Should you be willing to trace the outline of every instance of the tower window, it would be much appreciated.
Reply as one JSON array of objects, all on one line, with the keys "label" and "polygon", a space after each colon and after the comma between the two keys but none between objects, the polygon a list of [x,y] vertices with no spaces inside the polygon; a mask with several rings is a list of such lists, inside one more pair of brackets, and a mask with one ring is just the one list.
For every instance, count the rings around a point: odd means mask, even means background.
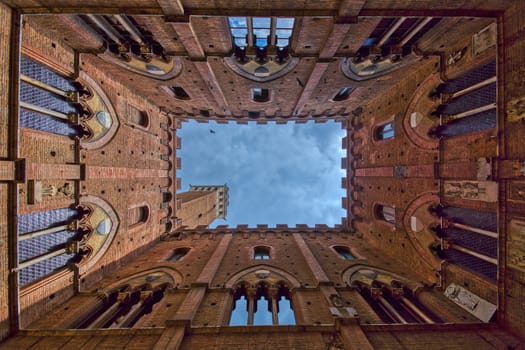
[{"label": "tower window", "polygon": [[257,260],[269,260],[270,258],[270,248],[268,247],[260,246],[254,248],[254,259]]},{"label": "tower window", "polygon": [[168,260],[169,261],[173,262],[182,261],[187,254],[190,250],[190,248],[185,248],[178,248],[174,250],[174,252]]},{"label": "tower window", "polygon": [[270,99],[270,94],[268,89],[262,88],[256,87],[258,88],[253,88],[252,93],[253,91],[253,100],[256,102],[268,102]]},{"label": "tower window", "polygon": [[131,208],[128,209],[128,227],[129,227],[147,222],[147,221],[149,217],[149,210],[148,206],[144,205],[143,206],[139,206]]},{"label": "tower window", "polygon": [[342,246],[336,246],[332,248],[337,252],[340,257],[346,260],[350,260],[354,259],[354,257],[351,253],[349,248]]},{"label": "tower window", "polygon": [[396,220],[395,215],[395,208],[390,206],[378,205],[376,208],[376,214],[378,218],[384,221],[391,223],[391,224],[395,224]]},{"label": "tower window", "polygon": [[242,17],[229,17],[230,32],[232,36],[232,40],[235,46],[243,48],[249,46],[260,48],[265,48],[270,45],[282,48],[288,46],[290,38],[292,34],[294,23],[294,18],[250,17],[252,18]]},{"label": "tower window", "polygon": [[183,100],[189,100],[190,98],[190,97],[184,89],[185,88],[183,88],[179,86],[171,86],[170,88],[173,93],[175,98]]},{"label": "tower window", "polygon": [[147,113],[134,107],[130,105],[129,110],[128,121],[133,124],[146,128],[148,127],[149,123],[149,119]]},{"label": "tower window", "polygon": [[384,124],[376,128],[375,132],[375,136],[374,134],[376,140],[384,140],[389,139],[394,137],[394,131],[393,122],[389,122],[389,123]]},{"label": "tower window", "polygon": [[351,93],[354,89],[351,87],[344,87],[339,90],[337,94],[333,97],[333,101],[342,101],[348,99]]}]

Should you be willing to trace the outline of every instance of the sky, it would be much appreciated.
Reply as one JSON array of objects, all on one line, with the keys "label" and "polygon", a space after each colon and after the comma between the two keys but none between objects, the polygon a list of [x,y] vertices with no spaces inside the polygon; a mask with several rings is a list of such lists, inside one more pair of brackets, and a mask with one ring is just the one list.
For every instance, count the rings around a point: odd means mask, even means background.
[{"label": "sky", "polygon": [[226,220],[217,219],[209,226],[228,225],[233,228],[239,224],[247,224],[251,227],[261,224],[268,224],[270,228],[278,224],[288,224],[291,228],[297,224],[306,224],[310,226],[317,224],[326,224],[330,226],[341,223],[341,218],[345,215],[340,199],[346,195],[341,186],[341,178],[345,176],[341,166],[341,158],[345,156],[341,142],[344,132],[340,124],[333,121],[317,124],[310,122],[303,124],[289,123],[282,125],[271,123],[260,125],[250,122],[247,126],[234,123],[218,124],[213,121],[201,123],[191,120],[183,124],[176,134],[182,138],[182,148],[177,152],[182,162],[182,168],[177,175],[182,181],[181,192],[187,191],[190,185],[221,185],[226,183],[229,188],[229,203]]}]

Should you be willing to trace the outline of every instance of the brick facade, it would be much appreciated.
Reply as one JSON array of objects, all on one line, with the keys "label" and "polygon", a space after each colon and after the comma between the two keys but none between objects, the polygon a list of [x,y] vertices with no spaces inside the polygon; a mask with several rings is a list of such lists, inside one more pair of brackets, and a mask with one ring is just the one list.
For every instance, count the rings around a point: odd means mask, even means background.
[{"label": "brick facade", "polygon": [[[54,1],[4,0],[0,5],[1,23],[8,23],[0,35],[0,155],[0,336],[2,349],[52,348],[221,349],[418,349],[520,349],[525,332],[524,276],[525,210],[523,59],[525,6],[520,1],[474,0],[436,4],[431,1],[382,0],[261,3],[190,1],[125,1],[129,20],[162,47],[165,61],[152,54],[150,64],[173,63],[173,71],[160,77],[139,66],[145,62],[128,51],[128,62],[111,52],[103,30],[81,13],[118,14],[123,10],[106,1]],[[187,119],[267,123],[339,120],[347,133],[343,141],[346,197],[341,200],[348,214],[337,227],[246,226],[206,228],[216,217],[216,192],[180,192],[177,128]],[[83,106],[76,132],[90,123],[95,141],[81,135],[62,135],[56,130],[19,125],[18,108],[27,109],[26,101],[19,101],[18,54],[80,85],[79,99],[99,98],[93,106],[106,105],[108,116]],[[226,15],[295,17],[289,59],[281,72],[268,79],[245,72],[236,62]],[[65,242],[58,248],[76,252],[76,259],[26,284],[18,284],[22,270],[52,259],[38,254],[27,260],[18,257],[22,245],[65,223],[38,226],[47,212],[69,208],[77,213],[70,223],[82,240]],[[362,47],[364,40],[387,33],[381,25],[409,23],[415,17],[442,17],[412,43],[412,51],[397,61],[401,46]],[[229,326],[230,318],[240,295],[245,296],[249,321],[261,295],[271,301],[268,310],[274,318],[274,325]],[[489,323],[443,295],[452,283],[498,307]],[[277,295],[290,299],[295,325],[275,325]],[[489,104],[485,130],[467,123],[471,109]],[[369,71],[393,64],[385,73],[351,78],[349,71],[369,59]],[[498,97],[472,97],[468,88],[477,82]],[[253,100],[253,88],[269,89],[270,102]],[[113,307],[123,313],[105,327],[100,326]],[[442,112],[455,103],[467,117]],[[352,91],[347,98],[337,102],[337,93],[348,86]],[[118,327],[136,314],[130,327]],[[496,59],[497,77],[489,68]],[[31,228],[20,227],[29,216]],[[20,53],[16,31],[21,29]]]}]

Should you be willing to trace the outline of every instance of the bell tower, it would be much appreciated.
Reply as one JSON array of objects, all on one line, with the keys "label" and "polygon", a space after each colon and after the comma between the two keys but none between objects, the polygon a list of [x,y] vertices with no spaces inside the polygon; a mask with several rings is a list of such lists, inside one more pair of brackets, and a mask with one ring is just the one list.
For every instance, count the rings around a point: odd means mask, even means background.
[{"label": "bell tower", "polygon": [[184,226],[188,228],[194,228],[201,225],[209,225],[217,218],[226,219],[227,209],[229,201],[228,192],[229,190],[226,184],[222,185],[190,185],[189,191],[177,194],[177,227]]}]

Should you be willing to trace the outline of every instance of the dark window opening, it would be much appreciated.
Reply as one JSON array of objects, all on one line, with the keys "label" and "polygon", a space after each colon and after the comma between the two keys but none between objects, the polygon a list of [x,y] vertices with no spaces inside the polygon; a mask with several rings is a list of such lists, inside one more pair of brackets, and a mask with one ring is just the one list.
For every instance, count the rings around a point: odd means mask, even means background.
[{"label": "dark window opening", "polygon": [[270,248],[268,247],[264,247],[260,246],[254,248],[254,259],[257,260],[269,260],[270,258]]},{"label": "dark window opening", "polygon": [[171,86],[170,88],[173,93],[175,98],[183,100],[189,100],[190,98],[190,97],[184,89],[185,88],[183,88],[179,86]]},{"label": "dark window opening", "polygon": [[376,216],[381,220],[388,222],[392,224],[395,224],[396,220],[395,215],[395,208],[390,206],[378,205],[376,208]]},{"label": "dark window opening", "polygon": [[354,256],[353,256],[348,248],[343,246],[335,246],[333,249],[338,253],[340,257],[346,260],[350,260],[354,259]]},{"label": "dark window opening", "polygon": [[253,88],[253,100],[256,102],[268,102],[270,99],[270,94],[268,89],[262,88]]},{"label": "dark window opening", "polygon": [[190,250],[190,248],[185,248],[187,247],[183,248],[179,248],[175,249],[173,254],[172,254],[168,260],[169,261],[173,262],[182,261],[187,254]]},{"label": "dark window opening", "polygon": [[348,99],[353,89],[352,87],[344,87],[339,90],[337,94],[333,97],[333,101],[342,101]]},{"label": "dark window opening", "polygon": [[376,128],[375,133],[375,139],[378,140],[386,140],[394,137],[395,135],[394,129],[393,126],[393,122],[389,122],[389,123],[383,125]]}]

